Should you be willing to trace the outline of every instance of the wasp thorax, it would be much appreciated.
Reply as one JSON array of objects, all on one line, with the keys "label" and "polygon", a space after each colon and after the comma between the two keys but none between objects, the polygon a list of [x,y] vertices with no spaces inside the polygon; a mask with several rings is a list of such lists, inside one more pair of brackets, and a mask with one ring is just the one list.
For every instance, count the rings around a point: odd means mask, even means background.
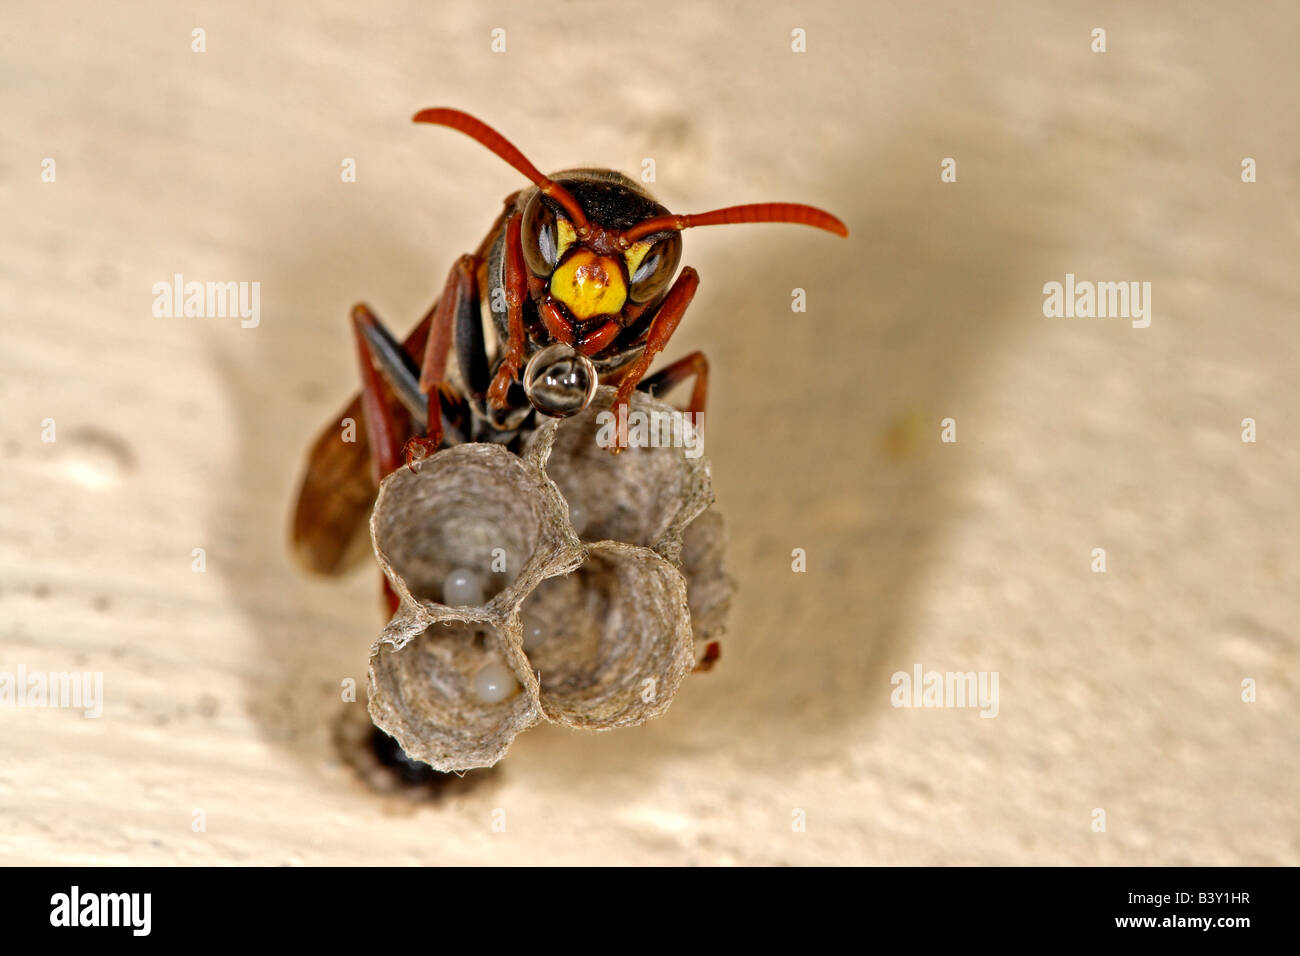
[{"label": "wasp thorax", "polygon": [[565,418],[583,411],[591,402],[596,392],[598,377],[592,362],[567,345],[553,344],[537,352],[530,360],[525,371],[523,384],[530,403],[542,414],[557,418]]}]

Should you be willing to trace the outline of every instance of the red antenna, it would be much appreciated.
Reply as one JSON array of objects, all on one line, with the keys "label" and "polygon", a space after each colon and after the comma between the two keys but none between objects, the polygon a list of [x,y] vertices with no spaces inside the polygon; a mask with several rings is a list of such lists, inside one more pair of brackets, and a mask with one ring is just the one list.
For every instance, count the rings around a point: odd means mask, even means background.
[{"label": "red antenna", "polygon": [[784,222],[807,225],[822,229],[843,237],[848,237],[848,229],[842,221],[826,211],[807,205],[791,203],[758,203],[727,207],[698,214],[670,214],[649,219],[637,224],[623,233],[623,239],[631,243],[647,235],[666,230],[678,231],[697,226],[765,222]]},{"label": "red antenna", "polygon": [[490,126],[462,111],[446,108],[430,108],[419,111],[413,118],[414,122],[441,125],[461,132],[474,139],[506,162],[538,186],[542,193],[558,202],[566,210],[579,238],[585,238],[590,232],[588,221],[581,207],[571,193],[541,173],[516,147]]}]

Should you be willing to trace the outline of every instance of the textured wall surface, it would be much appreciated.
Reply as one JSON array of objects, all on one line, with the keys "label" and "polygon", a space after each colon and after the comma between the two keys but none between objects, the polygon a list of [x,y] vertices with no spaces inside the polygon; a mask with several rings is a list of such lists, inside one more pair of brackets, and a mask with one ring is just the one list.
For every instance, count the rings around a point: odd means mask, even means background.
[{"label": "textured wall surface", "polygon": [[[263,4],[9,5],[3,16],[0,416],[0,670],[103,672],[103,717],[62,709],[0,708],[0,860],[18,863],[1300,863],[1298,646],[1300,566],[1297,277],[1300,15],[1292,4],[887,4],[525,4]],[[777,198],[822,204],[849,222],[849,241],[786,225],[699,229],[683,236],[702,288],[665,357],[702,347],[713,359],[708,446],[740,591],[720,665],[689,680],[664,719],[596,737],[544,726],[519,737],[496,778],[430,806],[377,796],[339,759],[331,738],[344,677],[364,681],[367,645],[382,626],[374,572],[311,580],[289,562],[287,514],[307,443],[356,383],[347,308],[361,298],[403,330],[428,308],[455,256],[476,246],[518,175],[464,136],[409,124],[417,107],[458,105],[497,125],[545,170],[592,162],[633,173],[655,158],[658,196],[674,211]],[[260,282],[261,322],[152,316],[153,284],[179,273],[190,279]],[[928,670],[998,672],[998,712],[891,707],[891,674]],[[1151,282],[1149,328],[1122,318],[1045,318],[1043,285],[1079,280]],[[793,288],[807,290],[807,312],[791,312]],[[956,159],[957,182],[941,182],[943,158]],[[1091,52],[1093,28],[1106,29],[1106,53]],[[1242,182],[1243,158],[1257,161],[1257,183]]]}]

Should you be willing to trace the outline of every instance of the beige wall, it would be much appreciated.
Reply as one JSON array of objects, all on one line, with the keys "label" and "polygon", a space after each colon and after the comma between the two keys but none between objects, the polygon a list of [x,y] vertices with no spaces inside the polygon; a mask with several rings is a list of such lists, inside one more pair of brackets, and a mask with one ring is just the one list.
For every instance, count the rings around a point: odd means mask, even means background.
[{"label": "beige wall", "polygon": [[[734,15],[691,4],[432,4],[368,15],[367,4],[98,5],[12,5],[4,13],[0,415],[0,668],[103,671],[105,715],[89,721],[70,711],[0,710],[0,858],[11,862],[1300,863],[1297,775],[1298,480],[1296,281],[1300,16],[1290,4],[1060,4],[818,4]],[[364,679],[365,647],[381,626],[373,574],[310,581],[288,563],[283,526],[306,442],[355,384],[346,309],[363,297],[398,328],[419,318],[457,254],[474,248],[519,176],[467,139],[407,122],[417,107],[458,105],[497,125],[545,169],[592,162],[634,173],[654,157],[659,198],[676,211],[773,198],[820,203],[850,223],[848,242],[788,226],[753,226],[688,232],[685,261],[701,271],[701,290],[667,357],[703,347],[713,361],[708,447],[740,592],[720,667],[688,682],[666,719],[596,738],[543,728],[520,737],[495,781],[438,805],[415,808],[371,794],[338,759],[330,738],[341,678]],[[152,284],[178,273],[199,280],[260,281],[262,322],[151,317]],[[891,673],[924,669],[999,672],[999,714],[890,707]],[[1151,323],[1043,317],[1043,286],[1065,278],[1151,282]],[[1241,183],[1242,157],[1258,161],[1258,183]],[[940,183],[942,158],[957,159],[957,183]],[[357,159],[358,182],[340,182],[342,158]],[[1107,29],[1107,53],[1090,52],[1092,28]],[[807,290],[808,312],[790,312],[792,288]],[[808,572],[791,573],[791,549],[807,550]],[[790,52],[792,28],[807,30],[807,53]],[[956,419],[957,443],[939,442],[944,417]],[[496,26],[506,28],[507,53],[488,50]],[[192,548],[205,548],[207,573],[191,572]],[[1093,548],[1106,549],[1107,573],[1090,571]],[[42,158],[56,160],[57,182],[41,183]],[[191,52],[193,28],[206,29],[207,53]],[[507,832],[490,832],[494,808],[506,810]]]}]

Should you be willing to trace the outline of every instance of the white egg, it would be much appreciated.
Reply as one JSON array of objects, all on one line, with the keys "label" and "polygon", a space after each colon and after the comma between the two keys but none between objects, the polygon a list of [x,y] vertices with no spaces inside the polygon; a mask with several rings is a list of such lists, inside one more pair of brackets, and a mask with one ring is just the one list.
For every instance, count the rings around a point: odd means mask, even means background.
[{"label": "white egg", "polygon": [[523,649],[527,652],[535,650],[543,644],[547,637],[547,630],[543,621],[534,614],[525,614],[522,619],[523,629]]},{"label": "white egg", "polygon": [[483,582],[475,572],[467,568],[462,567],[454,569],[448,573],[443,582],[443,603],[449,606],[481,605],[484,600]]},{"label": "white egg", "polygon": [[474,677],[473,685],[475,694],[486,703],[500,703],[513,693],[517,685],[514,675],[504,664],[498,661],[489,661],[480,668]]},{"label": "white egg", "polygon": [[586,529],[588,518],[586,511],[583,507],[569,502],[569,520],[576,534],[581,536]]}]

